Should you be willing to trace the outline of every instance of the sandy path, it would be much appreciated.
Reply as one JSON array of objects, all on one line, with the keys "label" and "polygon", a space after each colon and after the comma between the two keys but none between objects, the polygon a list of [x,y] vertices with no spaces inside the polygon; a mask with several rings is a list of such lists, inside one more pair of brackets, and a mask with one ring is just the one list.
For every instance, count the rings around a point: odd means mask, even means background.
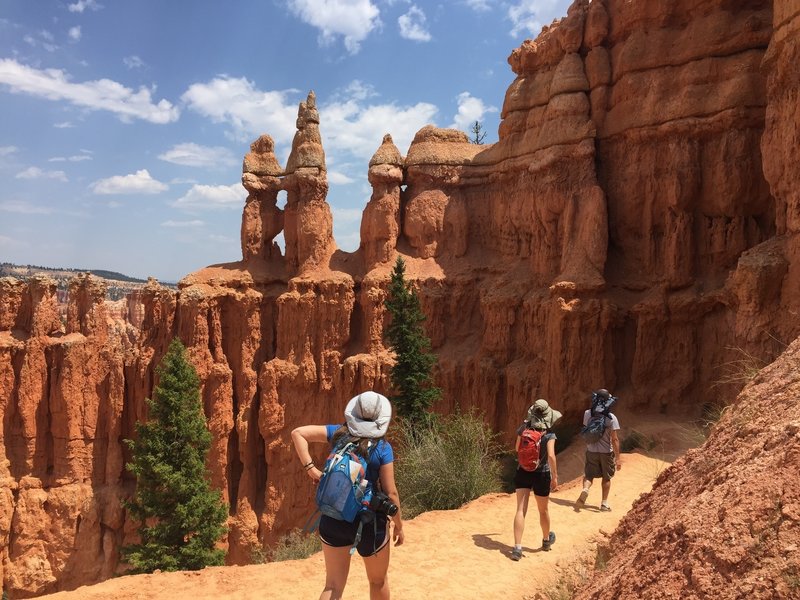
[{"label": "sandy path", "polygon": [[[510,561],[508,555],[513,544],[512,521],[515,509],[515,496],[507,494],[487,495],[456,511],[438,511],[424,514],[406,523],[406,544],[393,549],[389,574],[393,597],[402,600],[463,597],[521,599],[553,583],[559,568],[568,568],[580,557],[594,552],[594,538],[601,529],[610,533],[638,496],[649,489],[656,477],[669,463],[639,454],[625,454],[623,458],[623,467],[613,482],[610,499],[612,513],[598,512],[600,496],[599,481],[595,483],[585,509],[578,513],[572,508],[579,491],[579,479],[564,485],[551,496],[551,520],[558,539],[549,553],[539,551],[541,533],[536,510],[532,498],[524,539],[525,557],[519,562]],[[138,599],[157,600],[237,598],[242,600],[285,599],[313,599],[318,597],[324,581],[324,567],[322,553],[304,560],[240,567],[209,568],[202,571],[119,577],[93,586],[46,596],[49,600]],[[346,595],[350,599],[368,599],[368,588],[361,558],[353,559]],[[561,474],[576,476],[577,456],[564,456]]]}]

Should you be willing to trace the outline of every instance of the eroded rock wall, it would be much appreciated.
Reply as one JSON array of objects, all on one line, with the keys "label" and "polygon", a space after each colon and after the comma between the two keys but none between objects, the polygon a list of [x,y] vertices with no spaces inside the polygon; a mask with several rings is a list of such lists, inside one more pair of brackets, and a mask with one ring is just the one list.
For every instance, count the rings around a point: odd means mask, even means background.
[{"label": "eroded rock wall", "polygon": [[[155,384],[155,367],[174,335],[186,344],[203,383],[202,396],[213,443],[207,462],[211,479],[230,505],[228,561],[243,564],[312,513],[312,485],[295,460],[288,433],[299,424],[337,422],[347,398],[368,387],[387,392],[391,357],[382,340],[387,282],[396,255],[403,255],[427,316],[426,327],[439,358],[435,379],[445,392],[438,411],[478,407],[492,426],[509,437],[530,401],[543,395],[570,420],[579,416],[590,390],[603,384],[622,396],[625,409],[687,413],[732,398],[742,381],[719,366],[768,360],[800,332],[796,146],[798,1],[766,1],[687,0],[665,3],[576,0],[566,17],[517,49],[508,58],[515,77],[505,96],[498,143],[473,146],[460,131],[424,127],[404,156],[387,135],[368,167],[373,194],[364,211],[358,252],[340,252],[333,241],[324,153],[313,92],[299,107],[296,135],[287,166],[278,165],[269,135],[255,141],[244,159],[242,182],[248,192],[241,227],[242,261],[206,268],[183,279],[176,294],[151,281],[134,301],[138,312],[126,323],[107,311],[100,283],[86,276],[75,281],[65,322],[61,323],[52,282],[0,279],[0,566],[5,587],[20,597],[97,581],[119,570],[119,547],[134,534],[119,501],[133,491],[123,439],[131,438]],[[286,208],[276,206],[279,191],[287,191]],[[283,253],[274,240],[282,231],[287,244]]]}]

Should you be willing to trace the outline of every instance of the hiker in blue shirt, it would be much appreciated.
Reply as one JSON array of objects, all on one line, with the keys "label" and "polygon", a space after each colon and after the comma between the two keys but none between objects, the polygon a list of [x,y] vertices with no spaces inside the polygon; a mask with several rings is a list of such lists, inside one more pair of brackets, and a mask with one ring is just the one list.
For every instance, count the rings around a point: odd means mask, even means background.
[{"label": "hiker in blue shirt", "polygon": [[332,450],[352,441],[358,448],[354,451],[367,460],[366,479],[373,491],[373,504],[380,500],[379,505],[369,512],[369,522],[363,525],[358,518],[352,523],[323,514],[320,519],[319,528],[326,568],[326,581],[319,600],[335,600],[342,597],[349,573],[351,550],[354,546],[363,558],[370,587],[370,600],[388,600],[390,596],[387,575],[390,555],[389,522],[393,523],[392,537],[397,547],[403,543],[404,537],[399,498],[395,482],[392,445],[384,439],[391,417],[391,404],[385,396],[372,391],[366,391],[351,399],[345,410],[345,424],[307,425],[294,429],[291,435],[298,457],[312,481],[319,482],[324,472],[312,461],[308,443],[330,443]]},{"label": "hiker in blue shirt", "polygon": [[546,400],[539,399],[529,408],[527,418],[518,429],[515,447],[518,457],[519,465],[514,478],[517,506],[513,527],[515,544],[511,554],[511,559],[517,561],[522,558],[522,539],[530,494],[533,491],[537,506],[542,534],[542,551],[549,551],[555,540],[555,533],[550,530],[549,501],[549,494],[557,488],[558,483],[555,450],[556,435],[550,431],[551,427],[563,415],[550,407]]}]

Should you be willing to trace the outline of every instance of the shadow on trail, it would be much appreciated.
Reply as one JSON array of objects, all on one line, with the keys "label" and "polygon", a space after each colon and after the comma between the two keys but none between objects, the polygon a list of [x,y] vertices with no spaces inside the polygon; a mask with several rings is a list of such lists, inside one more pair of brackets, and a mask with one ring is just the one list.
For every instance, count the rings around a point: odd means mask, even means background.
[{"label": "shadow on trail", "polygon": [[573,500],[553,497],[552,494],[549,498],[549,502],[561,506],[572,507],[576,504]]},{"label": "shadow on trail", "polygon": [[[472,537],[476,546],[489,550],[495,550],[499,552],[503,555],[510,558],[513,546],[501,542],[493,539],[491,536],[499,536],[498,532],[493,534],[473,534]],[[541,550],[539,549],[534,549],[523,545],[523,552],[536,552]]]},{"label": "shadow on trail", "polygon": [[556,498],[550,495],[550,502],[561,506],[573,508],[577,512],[587,511],[588,512],[600,512],[599,505],[595,505],[585,504],[580,508],[576,508],[576,503],[573,501],[568,499]]}]

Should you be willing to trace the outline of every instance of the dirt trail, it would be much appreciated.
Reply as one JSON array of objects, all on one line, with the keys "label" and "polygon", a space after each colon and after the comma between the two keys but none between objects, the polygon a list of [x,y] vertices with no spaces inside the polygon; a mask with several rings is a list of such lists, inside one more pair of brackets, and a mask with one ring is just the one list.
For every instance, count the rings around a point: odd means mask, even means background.
[{"label": "dirt trail", "polygon": [[[554,583],[560,570],[574,567],[578,559],[594,552],[597,535],[602,531],[610,533],[640,494],[649,490],[658,474],[668,466],[677,449],[673,442],[667,452],[661,447],[648,456],[636,453],[623,455],[622,469],[614,479],[609,501],[613,509],[610,513],[599,513],[600,491],[599,481],[595,482],[585,508],[577,513],[572,506],[580,490],[580,479],[575,479],[559,488],[551,497],[551,522],[558,539],[549,553],[539,551],[541,534],[535,504],[531,501],[523,543],[525,555],[518,563],[508,559],[513,544],[512,523],[515,507],[514,494],[492,494],[479,498],[458,511],[437,511],[423,514],[405,524],[406,544],[393,549],[389,575],[393,597],[402,600],[424,600],[456,597],[522,599]],[[46,596],[50,600],[97,600],[111,598],[122,600],[157,600],[234,598],[241,600],[313,599],[318,597],[324,583],[324,566],[322,553],[304,560],[239,567],[208,568],[202,571],[119,577],[93,586]],[[368,599],[368,587],[361,559],[356,556],[353,560],[345,598]],[[560,475],[578,477],[579,448],[571,449],[559,456]]]}]

